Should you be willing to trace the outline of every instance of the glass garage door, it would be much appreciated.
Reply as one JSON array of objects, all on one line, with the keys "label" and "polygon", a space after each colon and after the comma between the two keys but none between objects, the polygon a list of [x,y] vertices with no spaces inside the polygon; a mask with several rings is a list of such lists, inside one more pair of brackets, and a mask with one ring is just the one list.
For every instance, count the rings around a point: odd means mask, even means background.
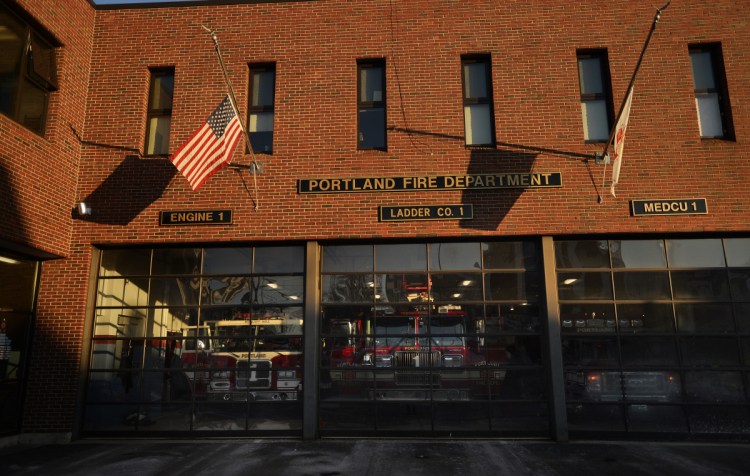
[{"label": "glass garage door", "polygon": [[155,434],[159,433],[301,435],[302,417],[302,356],[304,285],[304,246],[257,247],[102,250],[100,261],[83,426],[85,434]]},{"label": "glass garage door", "polygon": [[556,243],[557,274],[561,316],[563,357],[568,419],[571,436],[594,432],[600,433],[716,435],[749,434],[750,427],[750,238],[718,239],[617,240],[562,241]]},{"label": "glass garage door", "polygon": [[322,255],[319,425],[321,435],[403,434],[476,435],[480,434],[548,436],[547,376],[542,363],[543,345],[543,287],[539,245],[534,242],[517,242],[389,244],[322,247]]}]

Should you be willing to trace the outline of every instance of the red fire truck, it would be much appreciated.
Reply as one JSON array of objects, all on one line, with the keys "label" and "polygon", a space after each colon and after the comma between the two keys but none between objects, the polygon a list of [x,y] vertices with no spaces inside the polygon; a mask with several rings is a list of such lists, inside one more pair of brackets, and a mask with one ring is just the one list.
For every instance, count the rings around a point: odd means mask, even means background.
[{"label": "red fire truck", "polygon": [[382,400],[468,400],[477,387],[486,386],[486,379],[497,382],[504,378],[505,370],[497,368],[498,363],[487,363],[487,354],[477,333],[482,327],[469,319],[466,312],[456,305],[435,306],[428,304],[418,306],[413,310],[392,313],[378,312],[373,319],[331,320],[332,343],[329,348],[331,383],[344,390],[348,388],[352,392],[365,391],[368,398]]},{"label": "red fire truck", "polygon": [[251,400],[296,400],[302,387],[302,320],[283,316],[242,318],[251,316],[244,314],[235,319],[210,322],[207,326],[185,330],[186,342],[183,346],[182,364],[188,377],[192,380],[196,397],[212,400],[238,401]]}]

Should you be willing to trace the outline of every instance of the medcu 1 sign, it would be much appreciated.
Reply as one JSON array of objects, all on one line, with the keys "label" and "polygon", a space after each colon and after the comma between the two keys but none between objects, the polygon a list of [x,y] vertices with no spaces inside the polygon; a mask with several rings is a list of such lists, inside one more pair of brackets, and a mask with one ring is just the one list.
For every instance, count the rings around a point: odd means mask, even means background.
[{"label": "medcu 1 sign", "polygon": [[689,199],[665,199],[643,200],[631,200],[633,216],[654,215],[672,215],[695,214],[707,214],[707,203],[705,198],[691,198]]}]

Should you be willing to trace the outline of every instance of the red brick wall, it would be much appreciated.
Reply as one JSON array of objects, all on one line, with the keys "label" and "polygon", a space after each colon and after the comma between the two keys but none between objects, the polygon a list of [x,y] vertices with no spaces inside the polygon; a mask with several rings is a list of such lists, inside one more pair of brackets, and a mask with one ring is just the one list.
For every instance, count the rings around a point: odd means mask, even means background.
[{"label": "red brick wall", "polygon": [[58,49],[57,64],[59,91],[51,94],[46,134],[41,137],[0,114],[0,167],[7,181],[0,189],[3,217],[0,221],[0,238],[68,258],[44,262],[42,272],[27,390],[24,431],[71,431],[76,385],[75,377],[79,366],[88,263],[88,255],[81,258],[71,246],[72,221],[71,211],[75,205],[81,145],[74,131],[83,133],[84,128],[95,11],[85,0],[19,0],[19,4],[64,45]]},{"label": "red brick wall", "polygon": [[[604,204],[597,204],[597,187],[601,189],[602,167],[580,158],[602,148],[583,141],[576,59],[576,49],[608,48],[615,107],[620,103],[656,10],[650,2],[572,1],[403,0],[358,2],[331,0],[234,5],[102,10],[97,13],[89,84],[84,139],[93,144],[82,147],[78,196],[91,199],[95,208],[91,219],[73,222],[71,258],[45,268],[42,296],[50,309],[58,309],[66,338],[43,341],[45,346],[79,345],[86,316],[82,300],[91,244],[118,244],[307,239],[495,236],[553,234],[717,232],[747,231],[750,220],[750,163],[745,159],[750,122],[750,36],[739,26],[750,18],[750,3],[728,0],[675,2],[662,16],[638,77],[617,199],[605,194]],[[265,162],[265,172],[257,177],[258,196],[248,173],[224,168],[195,193],[166,159],[139,159],[131,149],[143,150],[149,67],[175,66],[176,84],[170,150],[175,151],[222,99],[225,90],[210,38],[199,24],[216,30],[243,112],[247,105],[248,62],[276,62],[277,79],[274,154],[257,158]],[[528,172],[562,172],[563,188],[553,189],[297,195],[297,178]],[[696,42],[722,42],[737,141],[700,140],[687,45]],[[498,148],[479,150],[464,147],[460,57],[472,53],[491,54]],[[356,59],[385,57],[387,72],[388,152],[356,150]],[[57,430],[69,424],[74,362],[62,362],[55,368],[54,353],[49,353],[50,372],[38,370],[36,376],[62,372],[65,397],[53,403],[32,399],[26,428]],[[378,205],[473,203],[475,220],[378,223]],[[630,199],[706,197],[710,213],[705,215],[634,218],[629,215]],[[233,209],[234,225],[214,227],[159,227],[159,210]],[[82,2],[72,2],[85,18],[91,17]],[[250,163],[238,147],[235,162]],[[61,38],[69,25],[59,26]]]},{"label": "red brick wall", "polygon": [[[149,66],[175,66],[176,80],[171,149],[175,150],[205,118],[224,94],[223,82],[209,37],[198,25],[216,29],[243,112],[247,103],[247,62],[277,62],[276,126],[273,156],[259,156],[266,166],[258,181],[260,208],[256,212],[240,175],[252,186],[249,175],[225,168],[195,194],[178,174],[151,205],[139,213],[126,226],[77,226],[86,242],[188,241],[309,238],[551,234],[568,233],[747,230],[749,164],[742,159],[748,129],[748,37],[735,29],[736,19],[749,17],[750,5],[731,1],[708,2],[684,1],[669,8],[662,17],[638,77],[618,196],[597,204],[597,187],[601,187],[602,167],[586,163],[574,154],[591,154],[602,146],[584,144],[575,51],[582,48],[609,48],[615,108],[619,106],[656,9],[644,2],[580,2],[548,1],[533,8],[523,1],[386,1],[368,2],[328,1],[102,11],[97,22],[87,131],[88,140],[135,149],[143,148]],[[335,194],[314,196],[295,193],[295,179],[305,177],[462,174],[462,172],[562,171],[564,187],[554,190]],[[693,96],[688,43],[722,41],[738,141],[700,140]],[[491,53],[498,149],[475,152],[464,147],[461,96],[460,56],[469,53]],[[356,59],[368,57],[387,58],[388,125],[418,133],[389,132],[388,151],[356,151]],[[473,203],[476,217],[473,221],[378,223],[378,205]],[[706,216],[630,218],[630,198],[706,197],[710,213]],[[157,219],[160,209],[232,208],[236,224],[223,228],[159,228]],[[95,191],[128,153],[104,148],[85,148],[80,194]],[[97,211],[109,215],[120,213],[128,196],[147,193],[156,179],[135,175],[123,186],[117,208]],[[173,171],[156,159],[147,170]],[[246,164],[250,158],[238,153],[234,160]]]}]

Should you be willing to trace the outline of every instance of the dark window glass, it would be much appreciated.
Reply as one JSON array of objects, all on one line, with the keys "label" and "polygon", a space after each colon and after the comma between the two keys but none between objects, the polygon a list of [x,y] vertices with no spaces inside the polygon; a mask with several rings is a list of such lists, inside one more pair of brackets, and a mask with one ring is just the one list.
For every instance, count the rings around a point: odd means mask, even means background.
[{"label": "dark window glass", "polygon": [[677,350],[674,338],[670,337],[642,336],[630,337],[623,336],[621,339],[622,359],[624,366],[638,366],[677,365]]},{"label": "dark window glass", "polygon": [[566,333],[591,333],[616,332],[616,322],[613,304],[584,303],[586,304],[561,304],[560,307],[562,331]]},{"label": "dark window glass", "polygon": [[623,407],[619,405],[608,404],[604,405],[598,404],[569,404],[567,407],[567,417],[570,431],[595,431],[602,432],[625,431],[625,425],[623,411]]},{"label": "dark window glass", "polygon": [[725,366],[739,365],[739,356],[736,338],[712,337],[682,337],[681,342],[683,360],[686,364],[694,366],[712,366],[716,365]]},{"label": "dark window glass", "polygon": [[669,265],[672,268],[695,268],[724,267],[725,263],[722,243],[720,239],[677,239],[673,240],[667,240],[667,246]]},{"label": "dark window glass", "polygon": [[143,275],[149,274],[151,257],[151,249],[133,250],[103,250],[101,257],[101,264],[99,273],[100,277],[111,276],[115,277],[120,276]]},{"label": "dark window glass", "polygon": [[254,261],[254,273],[299,273],[304,271],[305,261],[305,249],[301,246],[285,246],[283,247],[256,247]]},{"label": "dark window glass", "polygon": [[622,272],[614,273],[615,297],[619,300],[662,300],[671,298],[668,272]]},{"label": "dark window glass", "polygon": [[[173,278],[152,278],[148,304],[151,306],[194,306],[198,304],[200,293],[200,285],[199,278],[179,277]],[[139,300],[138,305],[143,305]]]},{"label": "dark window glass", "polygon": [[734,239],[724,239],[727,262],[728,267],[750,267],[750,238],[738,238]]},{"label": "dark window glass", "polygon": [[665,249],[663,240],[612,240],[610,245],[612,256],[612,268],[666,268],[666,262]]},{"label": "dark window glass", "polygon": [[675,305],[675,309],[679,331],[683,333],[706,332],[730,332],[735,330],[734,319],[732,313],[732,306],[728,303],[681,303]]},{"label": "dark window glass", "polygon": [[362,272],[373,271],[373,250],[372,246],[366,245],[346,245],[342,246],[327,246],[323,248],[322,265],[323,272]]},{"label": "dark window glass", "polygon": [[690,46],[689,51],[692,69],[696,107],[698,116],[700,136],[704,138],[718,138],[733,139],[732,121],[722,55],[721,44],[716,44],[694,45]]},{"label": "dark window glass", "polygon": [[480,274],[458,273],[460,274],[431,274],[431,298],[437,301],[453,301],[482,300],[482,283]]},{"label": "dark window glass", "polygon": [[260,276],[252,278],[251,285],[251,298],[250,302],[253,304],[272,305],[277,304],[298,304],[302,302],[304,280],[302,276]]},{"label": "dark window glass", "polygon": [[466,57],[462,59],[463,99],[466,145],[473,146],[481,145],[488,146],[494,145],[495,141],[494,132],[494,121],[490,59],[487,55],[478,57]]},{"label": "dark window glass", "polygon": [[216,304],[248,304],[250,301],[250,292],[249,281],[248,277],[230,276],[224,277],[204,278],[202,281],[202,291],[201,304],[205,305]]},{"label": "dark window glass", "polygon": [[735,315],[738,331],[743,332],[750,332],[750,303],[735,303],[734,308]]},{"label": "dark window glass", "polygon": [[252,256],[252,250],[249,248],[208,248],[204,250],[203,267],[203,274],[213,275],[220,274],[230,275],[233,274],[248,274],[251,272]]},{"label": "dark window glass", "polygon": [[689,406],[688,411],[691,433],[723,434],[740,433],[747,434],[750,423],[750,411],[748,407],[732,406],[723,406],[702,405],[698,406]]},{"label": "dark window glass", "polygon": [[3,53],[0,59],[0,112],[8,116],[38,134],[43,134],[45,130],[49,94],[57,89],[55,54],[55,46],[4,5],[0,5],[0,49]]},{"label": "dark window glass", "polygon": [[608,59],[606,50],[598,50],[594,51],[581,51],[577,53],[581,107],[584,130],[584,137],[585,141],[604,142],[608,139],[613,121],[613,108],[611,100],[611,87],[610,83]]},{"label": "dark window glass", "polygon": [[385,80],[385,60],[359,61],[358,64],[358,149],[386,149],[386,103]]},{"label": "dark window glass", "polygon": [[427,247],[423,244],[397,244],[393,245],[375,245],[375,250],[376,268],[379,272],[394,271],[426,271],[427,267]]},{"label": "dark window glass", "polygon": [[484,267],[487,269],[520,269],[533,270],[539,267],[537,247],[535,243],[531,242],[493,242],[482,244]]},{"label": "dark window glass", "polygon": [[373,302],[375,293],[373,276],[369,274],[365,275],[324,275],[322,286],[322,300],[327,303],[338,302],[345,303],[368,302]]},{"label": "dark window glass", "polygon": [[486,306],[486,318],[484,331],[487,333],[514,332],[540,332],[541,328],[540,307],[536,305],[525,303],[518,304],[499,304]]},{"label": "dark window glass", "polygon": [[259,64],[250,66],[250,92],[248,110],[248,124],[247,128],[253,151],[257,153],[272,153],[273,149],[274,114],[275,90],[276,69],[274,64]]},{"label": "dark window glass", "polygon": [[171,249],[167,248],[165,249],[155,249],[153,255],[153,265],[152,274],[158,275],[173,274],[200,274],[202,253],[200,248]]},{"label": "dark window glass", "polygon": [[701,402],[727,402],[740,401],[744,400],[744,395],[742,377],[741,372],[723,371],[692,371],[684,374],[686,397],[692,401]]},{"label": "dark window glass", "polygon": [[541,298],[542,293],[540,276],[535,273],[486,273],[485,278],[486,300],[510,300],[535,301]]},{"label": "dark window glass", "polygon": [[750,269],[746,269],[742,270],[733,270],[729,272],[729,276],[732,299],[736,301],[750,301]]},{"label": "dark window glass", "polygon": [[640,304],[617,304],[619,330],[625,333],[650,332],[672,332],[674,329],[674,322],[672,305],[668,303],[644,303]]},{"label": "dark window glass", "polygon": [[174,86],[174,69],[170,68],[151,70],[149,100],[147,114],[147,127],[145,155],[167,155],[169,151],[170,132]]},{"label": "dark window glass", "polygon": [[559,299],[564,300],[603,299],[612,299],[612,289],[611,274],[608,272],[578,272],[576,273],[558,273],[558,281]]},{"label": "dark window glass", "polygon": [[478,243],[473,242],[469,243],[435,243],[429,245],[430,267],[430,271],[481,269],[481,249]]},{"label": "dark window glass", "polygon": [[697,270],[695,271],[675,271],[671,272],[674,297],[676,299],[699,299],[716,301],[727,300],[730,298],[727,274],[725,270]]},{"label": "dark window glass", "polygon": [[606,240],[592,240],[590,241],[570,241],[556,242],[555,246],[556,260],[558,268],[608,268],[610,264],[608,248],[608,244]]},{"label": "dark window glass", "polygon": [[683,408],[678,406],[658,405],[644,405],[629,405],[627,411],[628,427],[631,432],[665,432],[669,433],[686,432],[687,428],[685,414]]},{"label": "dark window glass", "polygon": [[617,346],[617,339],[613,336],[592,338],[570,337],[565,336],[562,341],[563,353],[563,361],[565,365],[594,366],[617,366],[619,362]]}]

